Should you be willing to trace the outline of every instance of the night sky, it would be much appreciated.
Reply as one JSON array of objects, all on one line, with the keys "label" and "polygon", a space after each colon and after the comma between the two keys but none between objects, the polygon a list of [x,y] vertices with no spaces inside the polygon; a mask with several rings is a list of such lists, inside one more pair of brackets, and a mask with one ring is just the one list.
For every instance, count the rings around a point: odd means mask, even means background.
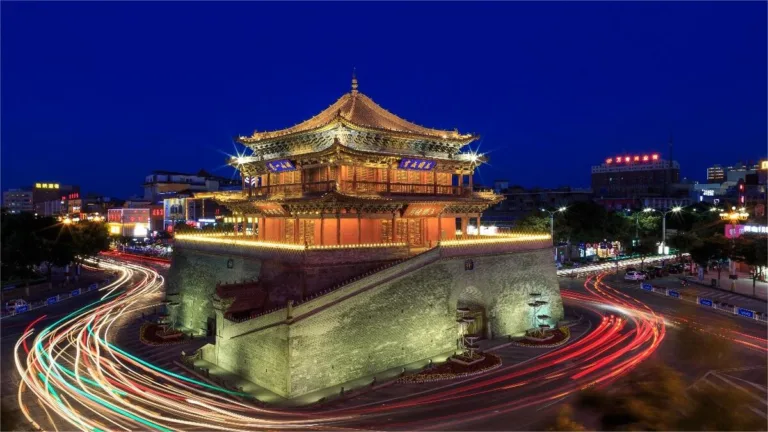
[{"label": "night sky", "polygon": [[195,172],[202,168],[230,177],[234,171],[224,165],[225,155],[234,153],[232,136],[287,127],[311,117],[349,90],[352,68],[356,68],[361,91],[393,113],[421,125],[481,134],[480,151],[489,153],[491,164],[480,169],[476,180],[489,185],[497,177],[528,187],[589,186],[590,167],[611,155],[665,150],[671,132],[683,176],[704,181],[706,166],[766,157],[766,3],[691,2],[495,3],[385,3],[200,3],[182,2],[78,3],[2,2],[2,188],[28,186],[37,180],[81,185],[82,191],[125,197],[140,193],[144,176],[155,169]]}]

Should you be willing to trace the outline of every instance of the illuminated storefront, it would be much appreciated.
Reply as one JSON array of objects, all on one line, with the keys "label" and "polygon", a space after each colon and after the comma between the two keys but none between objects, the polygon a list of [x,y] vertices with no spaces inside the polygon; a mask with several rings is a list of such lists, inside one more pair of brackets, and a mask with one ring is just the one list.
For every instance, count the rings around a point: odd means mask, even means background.
[{"label": "illuminated storefront", "polygon": [[150,228],[150,209],[146,208],[121,208],[117,209],[110,209],[108,212],[108,224],[110,235],[118,235],[139,238],[144,238],[148,236]]}]

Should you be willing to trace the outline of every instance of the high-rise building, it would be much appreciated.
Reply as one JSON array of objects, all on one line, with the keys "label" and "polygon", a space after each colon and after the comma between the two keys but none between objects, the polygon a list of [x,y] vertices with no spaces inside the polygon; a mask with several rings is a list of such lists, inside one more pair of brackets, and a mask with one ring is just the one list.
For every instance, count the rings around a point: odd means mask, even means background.
[{"label": "high-rise building", "polygon": [[144,188],[144,199],[149,201],[152,204],[162,204],[163,199],[173,197],[178,193],[185,191],[198,192],[212,192],[224,189],[228,186],[239,186],[241,183],[241,179],[234,180],[212,175],[201,169],[197,174],[192,174],[167,171],[154,171],[152,174],[145,177]]},{"label": "high-rise building", "polygon": [[23,212],[32,212],[34,208],[33,203],[33,193],[31,190],[23,189],[11,189],[3,192],[3,207],[6,208],[9,213],[17,214]]},{"label": "high-rise building", "polygon": [[680,167],[678,162],[663,159],[656,153],[639,155],[619,155],[607,158],[601,165],[592,166],[591,173],[592,190],[597,198],[628,198],[635,199],[639,198],[667,196],[671,194],[673,184],[678,183]]},{"label": "high-rise building", "polygon": [[722,183],[726,179],[724,167],[717,165],[707,168],[707,183]]}]

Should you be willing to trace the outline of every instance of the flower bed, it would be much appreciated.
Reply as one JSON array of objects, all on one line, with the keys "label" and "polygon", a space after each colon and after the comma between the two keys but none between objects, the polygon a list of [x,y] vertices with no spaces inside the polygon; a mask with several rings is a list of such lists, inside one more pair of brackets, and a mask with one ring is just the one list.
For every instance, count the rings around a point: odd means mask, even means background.
[{"label": "flower bed", "polygon": [[549,332],[549,338],[537,340],[529,337],[511,341],[512,345],[538,348],[551,348],[560,346],[566,343],[570,337],[570,329],[567,327],[561,327]]},{"label": "flower bed", "polygon": [[447,361],[441,364],[412,375],[408,375],[401,377],[396,381],[399,383],[421,383],[452,379],[461,378],[488,372],[501,366],[502,362],[500,357],[494,354],[486,353],[480,354],[485,357],[482,361],[466,366],[456,362]]},{"label": "flower bed", "polygon": [[172,330],[165,334],[162,329],[158,324],[152,323],[144,323],[140,329],[140,339],[142,343],[149,345],[165,345],[176,344],[184,342],[184,334],[178,331]]}]

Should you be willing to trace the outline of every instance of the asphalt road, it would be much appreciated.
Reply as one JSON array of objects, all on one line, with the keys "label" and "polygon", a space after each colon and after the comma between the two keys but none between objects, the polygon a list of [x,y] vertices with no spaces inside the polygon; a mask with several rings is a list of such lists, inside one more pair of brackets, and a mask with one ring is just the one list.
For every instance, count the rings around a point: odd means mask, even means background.
[{"label": "asphalt road", "polygon": [[[621,275],[617,276],[613,275],[604,279],[610,286],[650,307],[653,311],[664,316],[667,332],[665,339],[651,359],[658,360],[679,371],[691,386],[712,385],[722,387],[732,387],[750,394],[752,402],[744,408],[768,420],[768,389],[765,385],[768,381],[768,346],[765,341],[768,330],[766,323],[729,314],[676,299],[638,289],[639,282],[624,281]],[[708,334],[731,347],[733,354],[733,362],[717,370],[713,370],[706,366],[707,362],[686,362],[680,358],[678,341],[682,336],[683,322],[693,322]],[[584,292],[583,284],[585,280],[561,280],[561,290],[568,291]],[[653,280],[654,285],[672,287],[673,280]],[[714,336],[726,332],[726,337]],[[736,300],[731,304],[739,304]]]},{"label": "asphalt road", "polygon": [[[54,400],[47,400],[52,417],[67,416],[87,428],[103,428],[116,424],[129,429],[146,429],[147,424],[157,425],[160,430],[274,429],[275,425],[290,429],[338,427],[389,430],[536,430],[547,428],[560,404],[571,399],[585,384],[610,385],[634,366],[654,357],[684,371],[686,378],[696,385],[730,385],[754,394],[754,403],[744,409],[765,412],[760,385],[765,383],[765,325],[701,308],[686,308],[681,301],[645,292],[622,284],[621,280],[605,282],[618,288],[618,293],[585,289],[579,280],[563,280],[561,286],[567,307],[584,316],[583,321],[573,328],[573,338],[566,346],[555,349],[542,349],[531,356],[528,349],[511,346],[500,348],[497,353],[510,361],[495,371],[465,379],[426,384],[395,385],[355,398],[320,407],[297,410],[265,410],[258,406],[244,405],[183,380],[177,371],[150,369],[141,361],[112,353],[120,345],[146,361],[162,365],[178,354],[178,346],[148,350],[137,344],[128,347],[134,337],[122,335],[120,331],[137,331],[127,316],[141,310],[142,305],[157,301],[161,284],[142,286],[139,280],[126,284],[130,294],[95,313],[85,313],[72,324],[58,330],[57,339],[49,338],[50,349],[62,353],[57,363],[100,385],[87,390],[95,396],[87,398],[67,385],[68,377],[62,376],[45,383],[33,381],[36,388],[25,397],[33,417],[46,429],[52,428],[39,410],[32,411],[39,397],[50,397],[48,388],[55,388],[56,394],[65,394],[75,410],[60,413]],[[676,322],[681,319],[694,320],[714,330],[726,324],[746,338],[762,338],[758,344],[747,345],[725,339],[723,343],[732,343],[738,355],[736,363],[724,370],[700,370],[680,362],[676,355]],[[13,344],[40,312],[3,320],[2,358],[6,365],[13,365]],[[47,324],[98,298],[92,295],[44,309]],[[15,399],[19,378],[11,367],[2,371],[4,397],[8,388]],[[111,399],[119,392],[131,401],[120,410],[94,403],[92,397]],[[83,347],[100,346],[101,354],[92,349],[75,351],[67,345],[66,340],[79,340]],[[96,336],[100,332],[114,336],[115,345],[111,346]],[[526,355],[536,358],[515,364]],[[111,358],[122,358],[119,365]],[[79,365],[72,360],[82,357]],[[40,376],[33,369],[30,376]]]}]

